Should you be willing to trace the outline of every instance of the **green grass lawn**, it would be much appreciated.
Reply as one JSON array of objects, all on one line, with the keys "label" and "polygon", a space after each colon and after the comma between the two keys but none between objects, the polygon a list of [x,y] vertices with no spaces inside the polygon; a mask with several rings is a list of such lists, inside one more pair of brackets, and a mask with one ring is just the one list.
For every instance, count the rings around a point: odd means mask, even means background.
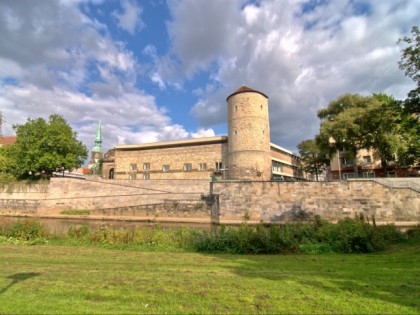
[{"label": "green grass lawn", "polygon": [[272,255],[223,255],[188,253],[169,253],[114,250],[95,247],[40,245],[31,246],[2,244],[0,248],[0,314],[7,314],[71,314],[96,313],[100,314],[153,313],[194,313],[198,314],[231,313],[283,313],[410,314],[420,314],[420,246],[416,245],[395,247],[390,251],[372,254]]}]

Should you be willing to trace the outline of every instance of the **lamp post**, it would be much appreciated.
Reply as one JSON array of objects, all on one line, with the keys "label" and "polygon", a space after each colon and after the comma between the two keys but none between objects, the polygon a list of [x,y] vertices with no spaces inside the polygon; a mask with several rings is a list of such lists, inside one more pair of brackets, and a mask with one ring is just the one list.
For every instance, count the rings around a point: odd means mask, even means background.
[{"label": "lamp post", "polygon": [[340,181],[341,179],[341,162],[340,155],[340,151],[341,150],[337,149],[338,163],[339,179]]}]

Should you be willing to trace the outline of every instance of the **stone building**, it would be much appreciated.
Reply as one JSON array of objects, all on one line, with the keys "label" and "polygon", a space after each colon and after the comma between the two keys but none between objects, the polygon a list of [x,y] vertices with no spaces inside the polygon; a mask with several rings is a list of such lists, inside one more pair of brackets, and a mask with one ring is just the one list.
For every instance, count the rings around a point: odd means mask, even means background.
[{"label": "stone building", "polygon": [[106,178],[140,180],[159,179],[204,179],[217,178],[221,180],[292,180],[301,179],[300,160],[298,156],[292,152],[270,142],[270,136],[268,98],[265,94],[245,86],[242,86],[227,97],[228,111],[228,137],[221,136],[173,141],[128,145],[118,145],[104,155],[102,176]]}]

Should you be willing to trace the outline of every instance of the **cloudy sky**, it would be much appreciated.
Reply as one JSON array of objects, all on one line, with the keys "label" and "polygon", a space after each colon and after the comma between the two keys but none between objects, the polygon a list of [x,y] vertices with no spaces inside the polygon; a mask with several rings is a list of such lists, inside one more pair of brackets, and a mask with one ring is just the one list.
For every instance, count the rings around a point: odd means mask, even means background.
[{"label": "cloudy sky", "polygon": [[24,123],[27,118],[47,117],[54,112],[63,115],[87,146],[92,148],[98,121],[102,121],[103,143],[105,150],[119,144],[131,144],[227,134],[226,97],[243,84],[269,95],[271,131],[271,141],[293,151],[301,140],[311,138],[318,132],[319,122],[315,112],[346,92],[367,94],[383,92],[402,100],[415,85],[398,69],[401,47],[396,40],[410,33],[411,27],[420,21],[420,1],[416,0],[207,0],[0,0],[0,109],[5,119],[2,135],[13,135],[12,125]]}]

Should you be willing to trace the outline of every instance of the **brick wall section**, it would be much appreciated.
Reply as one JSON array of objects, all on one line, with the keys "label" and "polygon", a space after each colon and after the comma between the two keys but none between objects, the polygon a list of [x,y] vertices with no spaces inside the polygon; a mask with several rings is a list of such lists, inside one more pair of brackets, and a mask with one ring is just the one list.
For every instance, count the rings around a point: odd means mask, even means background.
[{"label": "brick wall section", "polygon": [[105,215],[112,215],[116,213],[123,216],[140,215],[148,215],[152,219],[157,216],[173,216],[176,211],[201,218],[210,216],[210,209],[202,199],[202,195],[208,193],[209,185],[209,180],[193,180],[189,181],[175,180],[156,181],[102,180],[93,181],[68,178],[52,178],[49,185],[39,185],[6,188],[0,191],[0,214],[17,215],[31,214],[46,215],[56,215],[65,210],[93,210],[92,214]]},{"label": "brick wall section", "polygon": [[209,197],[209,180],[159,180],[141,181],[119,180],[99,180],[95,181],[66,178],[53,178],[49,185],[42,184],[32,185],[18,185],[0,188],[0,214],[13,215],[58,215],[63,210],[91,210],[91,216],[120,216],[142,217],[142,219],[157,219],[168,218],[177,221],[200,220],[207,223],[210,219],[217,223],[241,223],[246,213],[251,216],[251,221],[280,222],[317,214],[334,222],[345,217],[353,217],[362,210],[369,219],[373,214],[377,222],[399,223],[408,222],[415,224],[420,223],[420,192],[409,188],[392,188],[373,181],[313,182],[274,182],[262,181],[258,182],[242,181],[220,182],[211,183],[213,199]]},{"label": "brick wall section", "polygon": [[[215,162],[222,162],[225,166],[227,162],[227,143],[217,143],[215,144],[208,144],[161,148],[137,150],[116,150],[115,155],[116,162],[115,175],[115,179],[128,179],[130,174],[136,174],[136,180],[143,180],[143,174],[150,173],[150,179],[204,179],[209,181],[215,169]],[[189,172],[184,171],[184,163],[191,163],[193,169]],[[206,171],[200,171],[199,166],[200,163],[206,163],[207,167]],[[163,172],[163,165],[170,165],[170,172]],[[143,170],[144,163],[150,163],[150,170]],[[137,170],[130,170],[130,164],[137,164]]]},{"label": "brick wall section", "polygon": [[377,222],[395,222],[408,221],[416,223],[420,221],[420,194],[413,189],[405,189],[389,188],[372,181],[350,181],[346,182],[223,182],[212,183],[213,194],[218,195],[218,217],[220,223],[243,221],[245,213],[249,214],[252,221],[281,222],[300,217],[318,215],[333,222],[345,217],[353,217],[360,212],[364,212],[367,217],[374,215]]}]

